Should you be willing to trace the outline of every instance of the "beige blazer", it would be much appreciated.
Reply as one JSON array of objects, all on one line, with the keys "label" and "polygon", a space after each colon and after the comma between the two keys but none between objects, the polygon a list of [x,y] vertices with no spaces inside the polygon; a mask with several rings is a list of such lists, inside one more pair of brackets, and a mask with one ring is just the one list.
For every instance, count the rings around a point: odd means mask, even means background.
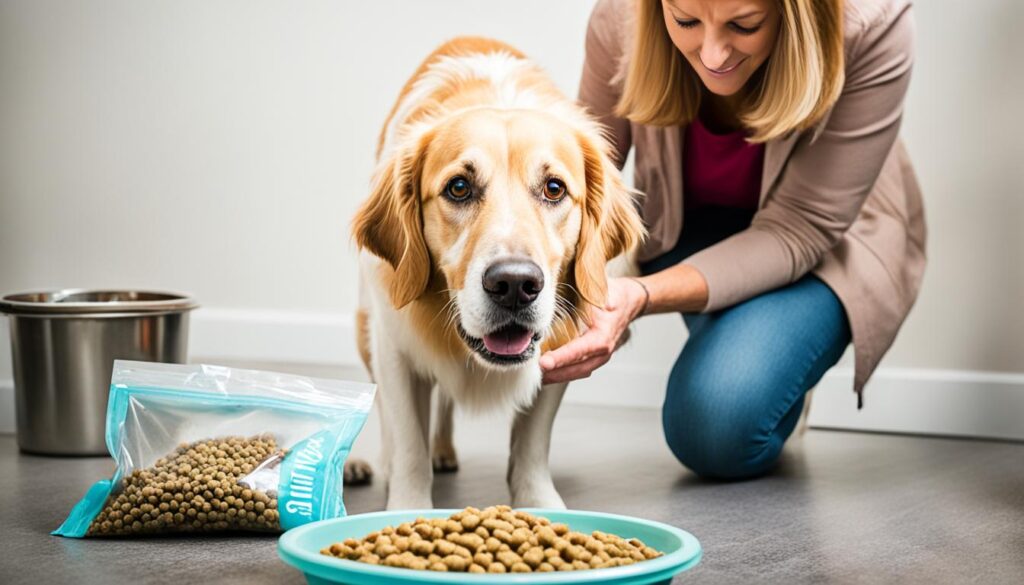
[{"label": "beige blazer", "polygon": [[[920,189],[898,132],[913,59],[914,27],[908,0],[846,0],[844,14],[846,77],[844,90],[829,115],[815,128],[766,143],[759,207],[749,228],[684,260],[702,273],[708,283],[709,301],[705,311],[715,311],[792,282],[811,271],[829,285],[841,300],[851,325],[855,355],[854,387],[860,405],[863,387],[892,342],[916,298],[924,271],[926,231]],[[650,235],[639,256],[643,261],[673,248],[685,223],[683,215],[683,128],[639,125],[611,114],[620,96],[624,71],[630,57],[633,14],[633,0],[599,0],[590,19],[586,40],[586,56],[578,98],[610,128],[620,166],[634,147],[635,186],[646,195],[640,207]]]}]

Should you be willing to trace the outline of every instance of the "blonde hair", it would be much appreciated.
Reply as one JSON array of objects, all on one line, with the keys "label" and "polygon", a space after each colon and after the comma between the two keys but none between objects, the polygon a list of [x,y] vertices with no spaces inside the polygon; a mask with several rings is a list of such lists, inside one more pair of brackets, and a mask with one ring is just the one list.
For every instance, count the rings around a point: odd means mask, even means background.
[{"label": "blonde hair", "polygon": [[[807,129],[819,122],[838,99],[844,83],[844,66],[842,18],[842,0],[777,0],[780,12],[780,28],[772,53],[759,74],[748,82],[756,84],[738,113],[739,120],[752,133],[751,142],[765,142],[793,131]],[[702,82],[672,41],[666,29],[660,0],[637,0],[637,9],[633,51],[626,73],[623,93],[616,107],[616,114],[641,124],[659,126],[686,125],[696,117],[700,104]]]}]

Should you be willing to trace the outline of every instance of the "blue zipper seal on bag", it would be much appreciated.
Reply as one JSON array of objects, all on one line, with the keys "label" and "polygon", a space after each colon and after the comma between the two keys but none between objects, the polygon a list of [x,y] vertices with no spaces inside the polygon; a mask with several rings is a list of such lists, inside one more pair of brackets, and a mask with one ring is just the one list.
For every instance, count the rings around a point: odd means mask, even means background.
[{"label": "blue zipper seal on bag", "polygon": [[91,486],[84,497],[75,505],[68,517],[56,530],[52,531],[51,535],[79,538],[84,537],[93,520],[99,514],[115,486],[120,484],[121,478],[118,473],[112,480],[101,480]]}]

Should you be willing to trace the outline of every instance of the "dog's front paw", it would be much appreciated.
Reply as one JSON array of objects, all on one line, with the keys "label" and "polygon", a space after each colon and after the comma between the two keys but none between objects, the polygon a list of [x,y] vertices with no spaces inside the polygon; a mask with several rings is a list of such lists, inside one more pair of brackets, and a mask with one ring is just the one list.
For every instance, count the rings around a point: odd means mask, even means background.
[{"label": "dog's front paw", "polygon": [[432,462],[434,471],[440,473],[452,473],[458,471],[459,464],[456,452],[452,445],[441,445],[435,444],[432,449]]},{"label": "dog's front paw", "polygon": [[371,465],[366,461],[361,459],[350,459],[344,464],[343,475],[344,486],[353,486],[366,485],[372,482],[373,472]]}]

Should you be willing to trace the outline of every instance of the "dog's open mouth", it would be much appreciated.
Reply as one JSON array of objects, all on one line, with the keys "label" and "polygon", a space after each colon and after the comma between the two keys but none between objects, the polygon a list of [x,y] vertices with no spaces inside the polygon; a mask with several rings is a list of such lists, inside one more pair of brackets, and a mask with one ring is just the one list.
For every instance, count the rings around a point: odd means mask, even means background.
[{"label": "dog's open mouth", "polygon": [[518,324],[510,323],[480,338],[471,337],[460,325],[458,328],[460,335],[470,348],[489,361],[499,364],[513,364],[525,361],[532,357],[535,351],[540,335]]}]

